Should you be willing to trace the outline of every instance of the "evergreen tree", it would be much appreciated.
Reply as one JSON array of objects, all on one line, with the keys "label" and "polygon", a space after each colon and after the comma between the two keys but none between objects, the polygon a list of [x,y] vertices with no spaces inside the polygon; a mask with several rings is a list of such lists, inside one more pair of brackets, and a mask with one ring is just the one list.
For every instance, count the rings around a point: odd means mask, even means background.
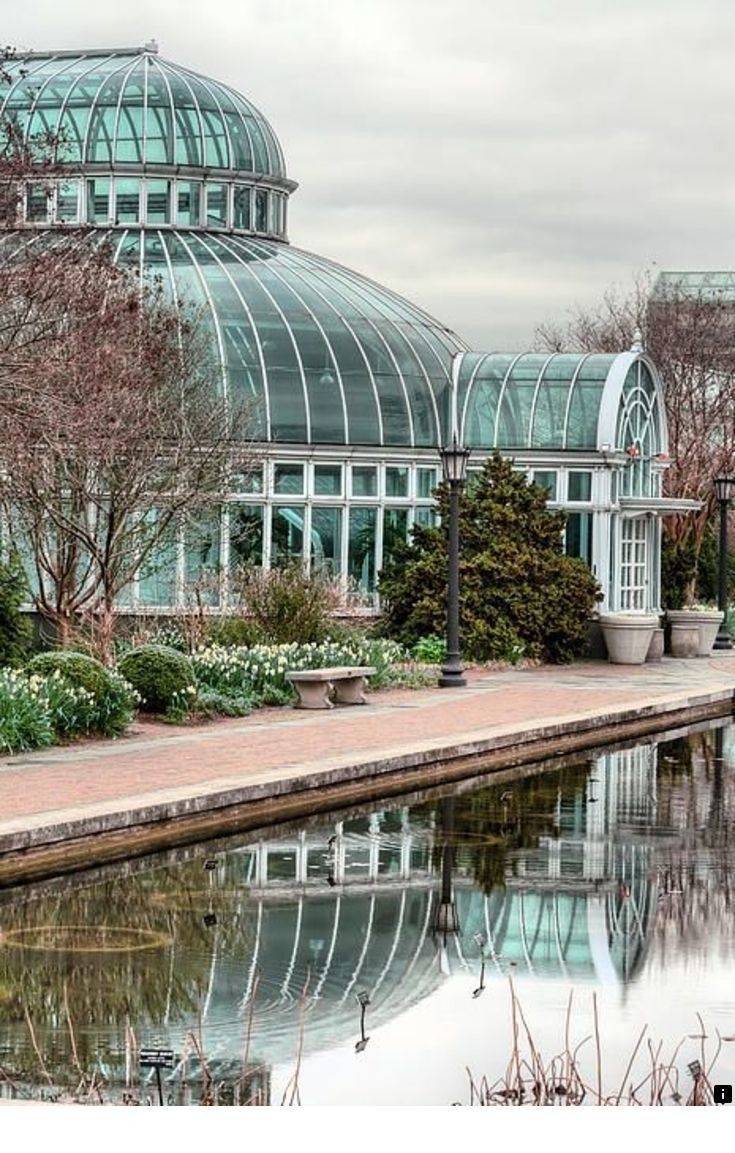
[{"label": "evergreen tree", "polygon": [[20,661],[26,653],[30,638],[30,625],[27,618],[20,611],[22,603],[28,599],[27,588],[23,569],[16,553],[14,552],[5,560],[0,560],[0,667]]},{"label": "evergreen tree", "polygon": [[[584,651],[587,638],[587,624],[600,595],[596,580],[583,561],[563,555],[564,514],[548,510],[545,490],[528,484],[524,475],[513,470],[509,462],[497,455],[488,460],[481,473],[462,496],[460,514],[461,629],[465,656],[475,660],[516,659],[521,655],[564,663]],[[447,544],[448,494],[443,485],[437,493],[442,519],[438,528],[415,527],[413,541],[397,550],[381,572],[379,588],[384,609],[384,629],[403,644],[414,644],[420,637],[444,632],[447,589]]]}]

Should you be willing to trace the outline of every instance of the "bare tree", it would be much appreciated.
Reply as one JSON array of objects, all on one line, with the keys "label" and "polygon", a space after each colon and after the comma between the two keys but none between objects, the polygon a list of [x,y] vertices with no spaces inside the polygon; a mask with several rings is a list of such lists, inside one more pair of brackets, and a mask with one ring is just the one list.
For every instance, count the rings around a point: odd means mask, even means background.
[{"label": "bare tree", "polygon": [[[57,227],[51,233],[23,227],[23,203],[30,187],[43,202],[57,179],[73,174],[61,138],[44,132],[30,137],[10,113],[0,121],[0,512],[26,563],[36,606],[64,644],[80,622],[93,627],[102,653],[109,656],[116,603],[138,573],[163,555],[182,518],[195,517],[221,498],[229,469],[246,470],[250,452],[246,442],[249,414],[244,407],[236,409],[223,393],[221,372],[204,319],[183,302],[171,303],[160,282],[141,283],[136,273],[119,266],[86,230]],[[0,50],[0,79],[9,80],[9,63],[24,65],[8,48]]]},{"label": "bare tree", "polygon": [[735,308],[732,303],[702,291],[692,294],[674,286],[655,292],[651,273],[638,276],[628,291],[610,290],[596,307],[575,310],[564,325],[542,325],[537,331],[538,346],[554,351],[562,348],[615,352],[630,347],[636,330],[641,332],[645,347],[661,372],[664,383],[670,443],[671,465],[665,475],[665,491],[672,496],[692,498],[703,502],[700,512],[665,519],[665,530],[671,542],[680,547],[691,547],[698,558],[713,508],[712,478],[719,472],[732,472],[735,468]]},{"label": "bare tree", "polygon": [[60,253],[51,242],[29,255],[23,251],[0,261],[0,509],[29,567],[36,606],[64,644],[80,620],[93,626],[103,656],[110,652],[116,604],[137,573],[164,549],[181,518],[197,513],[221,499],[230,467],[248,468],[247,409],[235,410],[225,397],[209,331],[200,316],[182,304],[172,305],[160,283],[141,284],[136,273],[114,264],[108,252],[87,245],[62,243]]}]

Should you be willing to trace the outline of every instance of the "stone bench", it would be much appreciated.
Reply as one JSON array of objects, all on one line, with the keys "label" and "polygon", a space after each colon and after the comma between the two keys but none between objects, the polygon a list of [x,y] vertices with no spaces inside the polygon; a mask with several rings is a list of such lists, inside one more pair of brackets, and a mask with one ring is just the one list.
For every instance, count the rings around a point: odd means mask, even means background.
[{"label": "stone bench", "polygon": [[328,709],[334,706],[329,694],[333,692],[336,704],[357,705],[366,703],[364,694],[367,678],[376,672],[375,667],[345,666],[328,668],[286,671],[285,678],[295,687],[299,698],[295,707],[309,709]]}]

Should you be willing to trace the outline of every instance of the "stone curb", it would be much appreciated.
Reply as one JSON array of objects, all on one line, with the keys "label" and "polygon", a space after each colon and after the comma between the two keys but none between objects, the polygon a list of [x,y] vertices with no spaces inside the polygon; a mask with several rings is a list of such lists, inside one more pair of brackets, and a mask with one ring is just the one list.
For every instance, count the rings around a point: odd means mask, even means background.
[{"label": "stone curb", "polygon": [[[634,734],[664,729],[672,724],[707,715],[722,715],[732,711],[735,693],[732,688],[700,692],[677,692],[637,707],[622,704],[607,711],[587,710],[535,728],[508,726],[464,741],[428,742],[422,746],[392,746],[379,756],[351,763],[343,757],[323,761],[319,767],[307,764],[291,766],[289,777],[269,778],[267,769],[262,780],[244,784],[237,778],[212,779],[202,788],[187,787],[131,796],[125,799],[0,822],[0,859],[111,834],[211,815],[210,829],[216,822],[219,811],[225,824],[224,810],[250,805],[262,809],[264,802],[272,801],[275,820],[286,799],[288,810],[308,811],[314,804],[313,790],[359,790],[364,795],[368,781],[378,796],[383,778],[393,794],[401,789],[395,775],[405,773],[407,786],[423,773],[434,783],[442,779],[451,780],[484,770],[489,771],[551,757],[565,751],[578,751],[600,744],[600,730],[612,730],[607,738],[614,741],[622,728]],[[86,853],[91,864],[96,854],[93,841],[88,841]],[[166,839],[175,842],[175,828],[170,829]],[[483,759],[491,759],[493,764],[481,765]]]}]

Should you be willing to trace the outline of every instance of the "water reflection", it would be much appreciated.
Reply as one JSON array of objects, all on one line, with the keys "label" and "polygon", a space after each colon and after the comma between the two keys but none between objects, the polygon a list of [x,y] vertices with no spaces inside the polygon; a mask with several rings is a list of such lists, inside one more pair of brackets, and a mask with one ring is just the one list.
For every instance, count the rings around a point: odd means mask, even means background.
[{"label": "water reflection", "polygon": [[269,1099],[272,1066],[294,1061],[301,1022],[306,1053],[343,1045],[361,1053],[378,1028],[431,998],[449,979],[466,973],[475,999],[494,978],[511,974],[539,982],[592,983],[625,991],[643,970],[716,948],[730,960],[733,929],[730,874],[733,807],[732,729],[719,728],[683,739],[637,746],[510,783],[456,790],[446,796],[323,822],[256,841],[243,838],[183,861],[108,871],[99,879],[78,878],[8,893],[0,899],[0,1062],[15,1084],[73,1082],[75,1069],[96,1070],[116,1091],[136,1081],[135,1048],[143,1043],[169,1046],[187,1058],[167,1079],[175,1101],[189,1101],[201,1070],[194,1045],[183,1042],[190,1030],[206,1055],[207,1066],[233,1102]]}]

